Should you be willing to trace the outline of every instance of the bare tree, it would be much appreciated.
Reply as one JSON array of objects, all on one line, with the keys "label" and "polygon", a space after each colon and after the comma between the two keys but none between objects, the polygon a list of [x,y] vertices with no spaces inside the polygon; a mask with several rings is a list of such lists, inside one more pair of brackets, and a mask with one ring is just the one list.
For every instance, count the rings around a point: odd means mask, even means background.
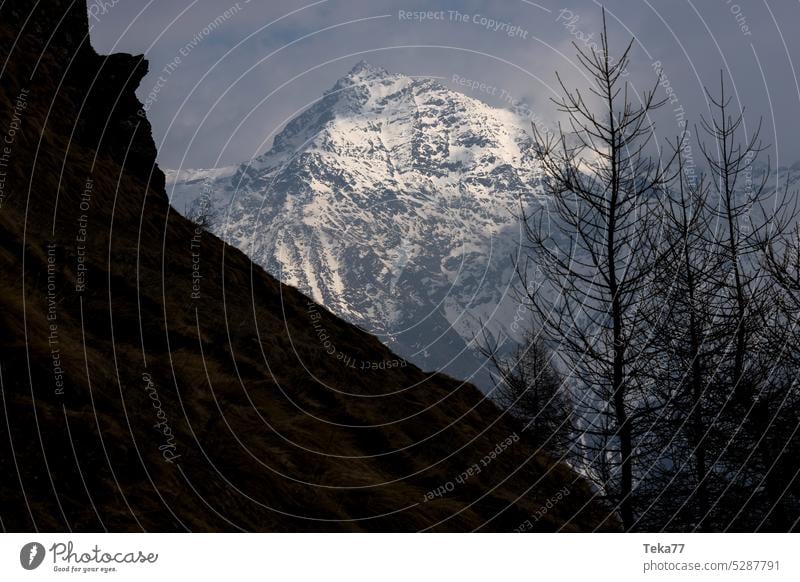
[{"label": "bare tree", "polygon": [[[800,470],[797,466],[797,460],[800,456],[800,334],[800,227],[795,224],[794,229],[784,237],[776,239],[768,237],[763,241],[764,265],[779,291],[775,306],[777,314],[769,330],[769,351],[776,356],[771,375],[772,385],[766,396],[760,399],[760,407],[768,409],[760,414],[768,421],[761,439],[766,474],[764,479],[769,505],[759,526],[777,531],[791,531],[800,527]],[[794,217],[796,213],[791,209],[787,214]]]},{"label": "bare tree", "polygon": [[650,244],[659,246],[664,254],[653,274],[647,295],[645,315],[653,331],[648,370],[652,386],[648,393],[651,415],[646,422],[651,428],[654,456],[650,461],[643,479],[653,499],[646,509],[647,516],[640,516],[640,523],[660,527],[672,522],[677,527],[706,528],[710,503],[710,488],[716,481],[709,478],[709,449],[717,436],[712,429],[719,412],[711,393],[723,349],[716,319],[718,304],[717,289],[714,281],[719,280],[722,267],[718,243],[713,237],[710,185],[704,174],[698,174],[693,166],[686,167],[685,151],[690,145],[683,139],[677,139],[675,146],[678,171],[661,196],[661,228]]},{"label": "bare tree", "polygon": [[537,445],[559,459],[569,457],[572,440],[572,422],[573,408],[567,384],[554,365],[553,356],[535,332],[528,331],[522,342],[514,347],[509,355],[502,357],[497,342],[484,335],[483,352],[494,368],[495,385],[492,396],[496,403],[523,423],[523,429]]},{"label": "bare tree", "polygon": [[752,488],[765,492],[763,506],[776,505],[780,494],[770,471],[775,459],[767,435],[775,421],[776,403],[784,401],[788,389],[779,352],[774,351],[769,331],[776,329],[776,307],[779,302],[779,288],[764,266],[763,249],[784,238],[790,219],[786,214],[787,201],[779,191],[768,189],[769,165],[759,177],[756,162],[765,148],[760,141],[760,123],[747,136],[743,110],[733,112],[721,73],[719,97],[708,93],[713,111],[711,119],[702,118],[701,127],[709,142],[701,142],[700,148],[709,171],[714,195],[713,214],[718,256],[724,267],[712,282],[718,295],[718,326],[725,340],[725,357],[720,362],[715,395],[723,409],[720,422],[729,439],[717,459],[717,465],[725,467],[725,487],[714,501],[712,510],[745,504],[746,508],[731,512],[725,527],[747,527],[749,517],[746,512],[760,503]]},{"label": "bare tree", "polygon": [[764,148],[759,141],[760,124],[744,144],[739,141],[744,122],[743,111],[732,117],[730,109],[730,98],[726,97],[724,80],[721,75],[719,98],[707,92],[715,113],[710,119],[702,118],[701,126],[711,143],[700,142],[700,148],[711,175],[711,182],[716,194],[715,217],[717,221],[719,252],[726,265],[723,275],[716,283],[721,291],[728,294],[730,303],[724,316],[731,322],[731,327],[735,330],[731,350],[730,381],[739,397],[745,393],[746,385],[743,378],[754,318],[760,312],[751,304],[763,280],[758,263],[760,253],[759,244],[766,231],[775,227],[769,221],[755,222],[751,214],[763,200],[769,174],[764,172],[757,184],[753,182],[754,163]]},{"label": "bare tree", "polygon": [[[634,471],[638,441],[637,422],[642,402],[640,371],[648,333],[640,309],[643,294],[661,251],[649,242],[647,233],[658,226],[657,194],[668,180],[669,162],[652,157],[654,133],[650,115],[665,102],[656,98],[660,79],[634,103],[625,75],[633,40],[616,60],[610,54],[604,11],[601,47],[585,50],[575,45],[578,62],[591,80],[587,96],[581,91],[568,89],[557,74],[562,96],[554,102],[568,117],[567,129],[560,125],[555,135],[533,127],[536,157],[542,172],[542,184],[548,203],[532,211],[522,210],[526,238],[527,258],[515,266],[523,288],[547,339],[558,343],[558,354],[586,394],[580,414],[586,424],[582,444],[589,471],[601,476],[601,487],[620,510],[623,525],[629,529],[634,523]],[[534,268],[542,275],[536,282]]]}]

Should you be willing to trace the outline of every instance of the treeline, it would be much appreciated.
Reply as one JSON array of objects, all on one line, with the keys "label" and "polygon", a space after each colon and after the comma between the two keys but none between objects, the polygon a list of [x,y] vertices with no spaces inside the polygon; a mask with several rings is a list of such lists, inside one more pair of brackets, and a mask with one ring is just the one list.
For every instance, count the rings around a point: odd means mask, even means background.
[{"label": "treeline", "polygon": [[652,113],[665,103],[659,97],[660,77],[645,93],[635,93],[625,80],[632,43],[616,59],[610,55],[605,20],[600,49],[578,50],[577,60],[592,83],[587,92],[567,88],[558,76],[561,96],[555,103],[568,119],[555,132],[532,128],[545,202],[535,210],[523,209],[525,258],[516,263],[521,299],[531,309],[533,325],[528,340],[507,358],[489,344],[486,350],[496,366],[498,381],[494,394],[499,403],[521,419],[543,448],[575,465],[595,481],[596,489],[628,530],[729,531],[787,531],[799,529],[800,377],[800,235],[795,225],[794,194],[771,185],[768,172],[757,170],[764,148],[759,140],[759,127],[746,128],[743,112],[733,107],[724,85],[708,93],[712,114],[699,119],[692,141],[689,132],[665,143],[657,136]]}]

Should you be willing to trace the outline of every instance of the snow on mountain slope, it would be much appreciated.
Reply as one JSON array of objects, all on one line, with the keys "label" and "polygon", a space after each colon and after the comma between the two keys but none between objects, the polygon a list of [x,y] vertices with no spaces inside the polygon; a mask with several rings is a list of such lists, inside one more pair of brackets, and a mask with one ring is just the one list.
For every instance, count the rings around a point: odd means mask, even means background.
[{"label": "snow on mountain slope", "polygon": [[230,177],[236,172],[237,166],[209,169],[185,169],[178,171],[168,169],[164,171],[166,179],[166,183],[170,185],[170,204],[181,213],[187,212],[198,197],[202,195],[204,184],[208,187],[215,181]]},{"label": "snow on mountain slope", "polygon": [[537,177],[526,121],[509,110],[499,109],[448,89],[436,81],[393,74],[361,62],[314,104],[291,121],[275,138],[271,151],[234,169],[168,173],[168,188],[178,200],[194,200],[192,213],[213,206],[212,230],[289,284],[294,285],[335,313],[375,334],[400,355],[426,369],[440,369],[488,386],[484,371],[473,377],[483,360],[468,344],[485,322],[494,330],[507,329],[520,316],[509,291],[511,255],[517,252],[520,231],[513,214],[521,196],[526,205],[536,201]]}]

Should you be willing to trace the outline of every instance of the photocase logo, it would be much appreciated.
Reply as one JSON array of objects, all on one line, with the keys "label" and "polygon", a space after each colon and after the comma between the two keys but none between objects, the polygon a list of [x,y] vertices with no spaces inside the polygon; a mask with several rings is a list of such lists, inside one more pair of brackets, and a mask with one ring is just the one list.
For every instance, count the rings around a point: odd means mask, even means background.
[{"label": "photocase logo", "polygon": [[23,568],[27,570],[33,570],[39,567],[42,563],[45,557],[46,552],[44,547],[42,544],[35,542],[30,542],[23,546],[20,553],[20,562]]}]

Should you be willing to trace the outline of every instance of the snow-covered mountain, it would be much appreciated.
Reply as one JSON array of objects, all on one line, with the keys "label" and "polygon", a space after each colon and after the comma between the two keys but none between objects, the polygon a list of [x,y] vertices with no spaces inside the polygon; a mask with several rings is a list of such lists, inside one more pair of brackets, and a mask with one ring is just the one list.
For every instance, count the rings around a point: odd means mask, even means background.
[{"label": "snow-covered mountain", "polygon": [[268,152],[235,168],[168,172],[168,189],[178,210],[212,217],[210,229],[287,283],[297,287],[335,313],[378,336],[396,352],[425,369],[440,370],[487,385],[485,373],[473,377],[483,360],[469,345],[482,323],[515,332],[524,323],[508,286],[512,278],[511,256],[517,252],[520,229],[514,214],[521,198],[528,205],[536,202],[537,179],[527,121],[512,111],[499,109],[449,89],[434,80],[393,74],[361,62],[314,104],[285,125]]}]

